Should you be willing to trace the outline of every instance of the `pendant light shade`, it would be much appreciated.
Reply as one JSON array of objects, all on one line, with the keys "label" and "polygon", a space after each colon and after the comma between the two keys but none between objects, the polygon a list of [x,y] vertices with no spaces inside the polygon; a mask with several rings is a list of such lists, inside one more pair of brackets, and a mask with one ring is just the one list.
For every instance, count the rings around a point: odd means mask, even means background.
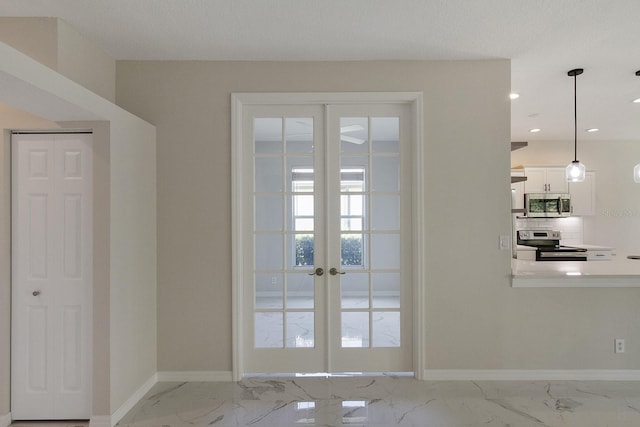
[{"label": "pendant light shade", "polygon": [[567,181],[572,182],[581,182],[585,180],[586,174],[586,170],[584,165],[575,159],[572,163],[567,166],[566,171],[566,175]]},{"label": "pendant light shade", "polygon": [[566,179],[570,182],[581,182],[585,180],[586,174],[586,169],[584,165],[577,160],[577,76],[583,73],[583,69],[579,68],[571,70],[567,73],[569,76],[574,78],[574,160],[566,167]]},{"label": "pendant light shade", "polygon": [[640,183],[640,163],[636,165],[635,165],[633,173],[634,175],[634,182],[639,183]]}]

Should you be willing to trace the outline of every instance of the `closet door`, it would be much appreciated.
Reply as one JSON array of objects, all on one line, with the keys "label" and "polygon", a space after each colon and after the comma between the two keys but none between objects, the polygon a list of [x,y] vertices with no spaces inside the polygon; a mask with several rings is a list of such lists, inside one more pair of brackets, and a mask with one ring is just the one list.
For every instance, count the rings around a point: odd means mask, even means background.
[{"label": "closet door", "polygon": [[12,384],[12,418],[17,419],[88,419],[91,414],[92,249],[92,136],[88,134],[14,134],[12,138]]}]

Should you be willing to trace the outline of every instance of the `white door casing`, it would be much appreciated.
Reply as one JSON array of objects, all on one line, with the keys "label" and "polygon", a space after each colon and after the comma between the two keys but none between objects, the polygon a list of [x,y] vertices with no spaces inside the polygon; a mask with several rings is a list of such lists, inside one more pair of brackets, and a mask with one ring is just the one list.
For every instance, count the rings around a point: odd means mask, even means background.
[{"label": "white door casing", "polygon": [[[341,93],[335,94],[233,94],[233,245],[234,263],[233,288],[234,378],[238,379],[246,372],[276,372],[368,371],[413,370],[418,378],[422,378],[422,292],[419,285],[421,278],[422,244],[416,237],[422,228],[422,168],[421,93]],[[253,174],[254,158],[266,155],[253,153],[253,119],[261,114],[271,117],[290,117],[292,111],[294,116],[313,117],[314,149],[313,163],[315,210],[312,221],[316,247],[313,268],[323,267],[327,274],[314,277],[315,298],[312,336],[315,340],[313,350],[304,348],[285,356],[287,351],[255,351],[254,327],[260,323],[253,318],[254,208]],[[346,192],[359,191],[356,187],[340,191],[343,185],[359,173],[349,166],[362,163],[362,176],[367,176],[366,191],[354,195],[353,200],[365,201],[367,214],[360,219],[370,225],[371,200],[399,200],[395,193],[383,190],[372,194],[369,182],[372,170],[381,170],[378,166],[389,160],[401,163],[403,172],[402,189],[405,193],[402,211],[398,212],[403,224],[402,229],[373,230],[366,227],[355,234],[340,227],[346,222],[357,223],[358,219],[344,215]],[[341,130],[359,128],[350,124],[354,116],[385,116],[389,110],[402,108],[402,160],[399,153],[377,153],[362,157],[357,152],[340,154],[340,138],[359,145],[357,138],[340,136]],[[363,319],[371,327],[374,316],[379,320],[402,317],[402,345],[397,348],[372,348],[397,346],[373,331],[364,331],[374,343],[354,352],[353,343],[345,342],[344,323],[339,320],[347,316]],[[401,276],[408,289],[401,294],[403,311],[394,305],[380,305],[374,290],[374,276]],[[358,276],[369,277],[369,308],[361,309],[341,299],[351,279]],[[393,257],[403,259],[400,266],[378,264],[377,269],[371,270],[371,253],[376,253],[372,241],[382,249],[384,242],[395,242],[403,240],[402,251]],[[345,237],[359,237],[366,260],[360,265],[341,265],[341,246]],[[286,310],[276,309],[281,324],[287,324]],[[267,275],[265,290],[280,280]],[[347,274],[328,275],[331,266]],[[255,360],[275,360],[275,363],[255,364]],[[296,199],[296,193],[286,192],[285,199]],[[288,112],[281,109],[285,105],[292,106]],[[264,200],[271,193],[259,193]],[[308,113],[308,107],[316,108],[315,113]],[[303,336],[296,338],[307,345]],[[289,168],[283,168],[284,174],[290,173]],[[285,259],[288,252],[285,248],[282,252]],[[286,332],[280,342],[287,341]],[[278,271],[266,270],[269,275]],[[266,154],[274,158],[280,155]],[[281,211],[287,211],[286,203]],[[361,363],[364,357],[369,363]]]},{"label": "white door casing", "polygon": [[87,419],[91,416],[92,261],[92,135],[84,133],[32,134],[12,135],[12,357],[11,406],[13,419]]}]

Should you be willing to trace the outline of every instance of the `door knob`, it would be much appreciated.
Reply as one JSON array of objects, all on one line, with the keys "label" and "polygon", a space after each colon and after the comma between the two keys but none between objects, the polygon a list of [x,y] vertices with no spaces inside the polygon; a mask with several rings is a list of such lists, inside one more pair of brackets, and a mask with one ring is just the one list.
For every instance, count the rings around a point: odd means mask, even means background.
[{"label": "door knob", "polygon": [[308,275],[313,276],[313,275],[322,276],[324,274],[324,270],[321,268],[316,268],[314,272],[312,273],[308,273]]},{"label": "door knob", "polygon": [[334,276],[338,274],[343,275],[347,273],[339,271],[334,267],[332,267],[329,272],[330,274],[330,275]]},{"label": "door knob", "polygon": [[32,294],[33,296],[37,296],[40,295],[40,291],[36,290],[37,291],[33,291]]}]

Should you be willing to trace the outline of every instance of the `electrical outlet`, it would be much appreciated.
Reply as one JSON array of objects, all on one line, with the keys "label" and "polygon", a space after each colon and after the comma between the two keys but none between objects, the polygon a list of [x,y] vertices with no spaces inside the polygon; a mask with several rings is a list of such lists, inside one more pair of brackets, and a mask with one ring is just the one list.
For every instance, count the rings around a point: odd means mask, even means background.
[{"label": "electrical outlet", "polygon": [[625,340],[623,339],[615,339],[614,342],[614,352],[617,353],[624,353],[625,351]]},{"label": "electrical outlet", "polygon": [[511,240],[509,235],[500,235],[499,238],[499,249],[502,250],[511,250]]}]

